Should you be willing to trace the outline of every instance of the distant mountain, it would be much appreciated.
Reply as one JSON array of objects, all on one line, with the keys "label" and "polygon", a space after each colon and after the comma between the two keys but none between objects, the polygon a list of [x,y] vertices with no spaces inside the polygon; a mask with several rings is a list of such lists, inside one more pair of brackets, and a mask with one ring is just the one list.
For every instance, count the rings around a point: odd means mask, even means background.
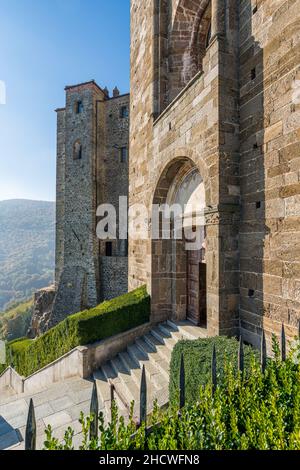
[{"label": "distant mountain", "polygon": [[0,201],[0,310],[6,309],[10,303],[29,298],[35,290],[50,285],[53,281],[54,274],[55,240],[55,202],[50,202],[23,200]]}]

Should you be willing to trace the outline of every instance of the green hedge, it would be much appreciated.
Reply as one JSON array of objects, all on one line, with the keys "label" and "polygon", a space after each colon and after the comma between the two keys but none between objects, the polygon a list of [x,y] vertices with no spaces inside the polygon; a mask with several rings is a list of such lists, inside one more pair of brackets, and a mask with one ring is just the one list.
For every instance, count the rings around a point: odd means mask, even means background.
[{"label": "green hedge", "polygon": [[145,286],[144,286],[129,293],[105,302],[94,308],[70,316],[43,335],[35,340],[22,339],[8,343],[7,357],[11,360],[18,373],[26,377],[67,353],[77,346],[89,344],[96,342],[131,329],[149,321],[150,311],[150,299]]},{"label": "green hedge", "polygon": [[[112,410],[112,422],[106,425],[103,413],[99,417],[99,429],[98,438],[89,439],[90,424],[93,420],[93,416],[81,416],[82,434],[81,450],[136,450],[181,451],[192,450],[196,451],[207,450],[300,450],[300,367],[294,361],[295,354],[290,354],[285,362],[281,362],[280,355],[276,353],[279,349],[277,343],[275,351],[275,360],[269,360],[265,372],[262,373],[259,361],[252,360],[247,374],[236,374],[229,363],[227,366],[222,380],[213,394],[210,382],[200,389],[197,396],[179,411],[178,407],[160,411],[156,405],[146,425],[152,426],[151,431],[145,432],[145,425],[138,427],[132,418],[125,422],[123,417],[119,416],[115,405]],[[45,450],[74,450],[73,440],[74,432],[69,428],[61,442],[56,437],[49,426],[46,431]],[[223,339],[218,345],[225,345],[228,350],[235,349],[234,345]],[[300,343],[298,343],[298,355],[300,352]],[[194,370],[189,376],[196,374]]]},{"label": "green hedge", "polygon": [[[211,369],[213,345],[216,347],[217,361],[217,369],[218,379],[221,380],[224,375],[224,367],[225,363],[231,363],[237,366],[237,358],[239,343],[236,339],[224,337],[216,337],[212,338],[193,340],[183,340],[178,342],[175,346],[172,353],[170,368],[169,391],[170,403],[177,406],[179,397],[179,380],[181,357],[183,352],[185,366],[186,402],[192,404],[199,395],[199,390],[201,385],[206,385],[211,379]],[[245,368],[249,367],[250,363],[250,357],[257,354],[250,346],[245,346]]]}]

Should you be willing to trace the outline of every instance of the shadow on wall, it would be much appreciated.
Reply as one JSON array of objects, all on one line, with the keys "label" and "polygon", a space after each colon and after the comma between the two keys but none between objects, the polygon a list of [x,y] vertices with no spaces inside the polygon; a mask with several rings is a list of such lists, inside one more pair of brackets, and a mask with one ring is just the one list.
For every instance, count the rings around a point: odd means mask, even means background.
[{"label": "shadow on wall", "polygon": [[265,170],[265,127],[267,123],[267,117],[265,113],[264,78],[264,51],[253,35],[253,23],[255,16],[258,12],[249,1],[241,3],[240,18],[240,53],[239,57],[240,93],[240,167],[241,189],[241,216],[239,236],[240,252],[240,320],[241,332],[245,340],[259,347],[264,319],[269,313],[264,304],[264,287],[263,276],[265,259],[270,259],[271,254],[266,243],[270,232],[266,219],[265,183],[266,179]]}]

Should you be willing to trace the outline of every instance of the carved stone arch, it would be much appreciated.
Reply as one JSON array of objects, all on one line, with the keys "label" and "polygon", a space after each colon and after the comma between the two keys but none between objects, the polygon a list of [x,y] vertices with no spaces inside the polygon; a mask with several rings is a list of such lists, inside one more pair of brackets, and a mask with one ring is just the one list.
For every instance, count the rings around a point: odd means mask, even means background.
[{"label": "carved stone arch", "polygon": [[179,147],[172,151],[172,155],[170,155],[169,162],[168,164],[162,163],[158,170],[158,176],[156,180],[155,188],[162,187],[159,193],[155,192],[153,200],[153,204],[157,204],[162,203],[162,199],[166,196],[163,193],[163,185],[161,182],[163,178],[165,180],[165,184],[167,187],[169,183],[174,177],[185,161],[191,168],[193,167],[197,168],[203,180],[205,188],[206,194],[206,199],[207,205],[211,205],[210,194],[211,194],[210,187],[210,181],[207,166],[203,158],[192,149],[187,147]]},{"label": "carved stone arch", "polygon": [[[152,298],[152,318],[155,322],[168,319],[183,320],[189,316],[188,305],[188,278],[187,263],[189,258],[188,253],[186,234],[186,228],[191,231],[194,225],[200,223],[202,232],[201,245],[195,249],[199,255],[198,264],[203,253],[202,265],[205,264],[205,249],[204,245],[205,233],[204,211],[206,206],[205,182],[207,182],[207,172],[202,161],[200,167],[192,159],[193,152],[189,151],[187,156],[182,156],[183,149],[178,149],[174,158],[162,168],[158,179],[153,198],[153,204],[161,206],[179,204],[183,210],[180,214],[172,214],[170,218],[170,229],[166,230],[166,227],[161,228],[161,219],[153,214],[152,221],[152,246],[151,250],[152,266],[151,292]],[[196,197],[196,202],[191,213],[186,213],[184,209],[192,207],[185,203]],[[159,220],[159,230],[156,230],[154,236],[153,227]],[[182,221],[181,230],[176,223],[178,219]],[[206,176],[202,176],[199,169],[201,166]],[[198,209],[202,212],[202,219],[199,218]],[[198,215],[198,219],[194,219],[194,214]],[[199,194],[201,201],[197,200]],[[183,236],[178,238],[180,232]]]}]

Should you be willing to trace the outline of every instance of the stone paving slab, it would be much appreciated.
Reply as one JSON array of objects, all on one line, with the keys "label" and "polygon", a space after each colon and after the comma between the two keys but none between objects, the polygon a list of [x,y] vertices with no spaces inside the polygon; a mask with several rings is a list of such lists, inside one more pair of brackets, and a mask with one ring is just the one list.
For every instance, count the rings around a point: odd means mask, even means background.
[{"label": "stone paving slab", "polygon": [[10,390],[5,390],[4,393],[0,392],[0,450],[6,449],[23,450],[27,418],[30,399],[32,398],[35,408],[35,414],[37,422],[37,448],[42,448],[45,440],[45,428],[50,424],[53,429],[53,435],[62,441],[66,430],[69,426],[74,430],[75,434],[74,438],[75,448],[78,448],[81,443],[81,426],[79,422],[80,412],[89,413],[93,382],[89,380],[84,380],[80,378],[73,378],[68,380],[54,384],[47,389],[34,394],[27,393],[16,395]]},{"label": "stone paving slab", "polygon": [[20,438],[17,432],[17,431],[14,430],[10,432],[1,436],[0,441],[0,450],[4,450],[17,444],[20,440]]}]

